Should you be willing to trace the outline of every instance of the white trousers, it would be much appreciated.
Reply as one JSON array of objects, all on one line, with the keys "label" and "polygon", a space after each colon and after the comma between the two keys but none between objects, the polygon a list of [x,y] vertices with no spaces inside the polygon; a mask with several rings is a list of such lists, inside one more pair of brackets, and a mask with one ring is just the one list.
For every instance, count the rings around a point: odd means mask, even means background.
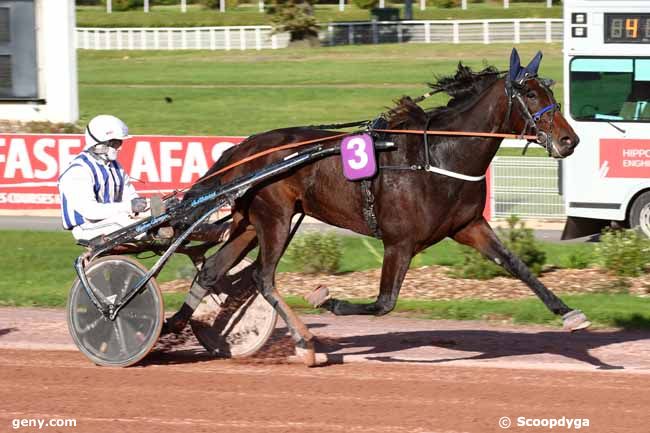
[{"label": "white trousers", "polygon": [[121,214],[96,222],[88,222],[75,227],[72,230],[73,237],[77,240],[89,240],[100,235],[106,235],[136,222],[150,216],[150,212],[146,211],[138,214],[136,217],[129,214]]}]

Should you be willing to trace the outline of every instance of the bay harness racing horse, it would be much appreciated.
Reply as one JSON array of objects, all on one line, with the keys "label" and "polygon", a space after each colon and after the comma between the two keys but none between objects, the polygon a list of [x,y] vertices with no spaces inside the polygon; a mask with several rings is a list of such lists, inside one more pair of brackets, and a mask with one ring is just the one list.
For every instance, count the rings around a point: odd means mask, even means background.
[{"label": "bay harness racing horse", "polygon": [[[296,351],[307,365],[315,365],[314,337],[283,299],[275,286],[276,268],[287,246],[293,216],[302,213],[329,224],[381,239],[384,245],[384,256],[378,297],[372,303],[358,304],[329,297],[326,293],[315,293],[311,301],[337,315],[383,315],[394,309],[402,283],[412,258],[418,253],[447,237],[474,248],[527,284],[552,313],[563,316],[565,329],[585,329],[589,324],[584,313],[569,307],[538,280],[522,261],[505,248],[482,215],[486,200],[485,173],[506,134],[533,135],[553,158],[570,156],[580,140],[563,116],[550,88],[552,81],[539,78],[537,74],[542,56],[539,52],[526,67],[521,67],[518,53],[513,49],[509,72],[503,74],[490,66],[477,73],[459,63],[455,76],[440,78],[431,86],[433,90],[447,93],[451,98],[446,106],[425,110],[409,97],[404,97],[387,113],[366,129],[376,141],[393,141],[395,149],[377,154],[379,170],[373,178],[353,183],[343,176],[341,159],[331,157],[300,167],[255,187],[233,204],[229,239],[218,252],[207,260],[197,281],[205,289],[216,288],[221,278],[257,245],[259,250],[252,278],[256,287],[285,321],[296,344]],[[228,150],[203,178],[186,193],[184,200],[189,200],[209,190],[290,155],[293,151],[282,147],[288,143],[318,142],[325,147],[339,145],[342,133],[312,128],[285,128],[259,134]],[[246,162],[224,170],[233,161]],[[466,131],[459,138],[452,131]]]}]

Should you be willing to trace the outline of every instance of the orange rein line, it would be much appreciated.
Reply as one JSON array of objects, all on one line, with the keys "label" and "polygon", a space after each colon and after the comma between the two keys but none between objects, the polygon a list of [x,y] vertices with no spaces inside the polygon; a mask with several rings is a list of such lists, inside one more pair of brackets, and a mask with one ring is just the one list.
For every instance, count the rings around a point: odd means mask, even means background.
[{"label": "orange rein line", "polygon": [[[298,147],[310,144],[327,141],[333,139],[340,138],[352,134],[348,132],[320,138],[287,144],[271,148],[244,158],[234,163],[228,165],[207,176],[198,179],[192,186],[205,181],[213,177],[223,173],[243,164],[274,152]],[[165,197],[176,195],[181,192],[187,191],[190,188],[185,188],[183,189],[177,190]]]},{"label": "orange rein line", "polygon": [[[326,137],[287,144],[271,148],[244,158],[234,163],[228,165],[207,176],[201,178],[194,183],[195,185],[232,169],[245,163],[275,152],[315,143],[322,142],[358,133],[359,132],[347,132]],[[536,140],[537,136],[511,134],[480,132],[443,131],[403,130],[380,129],[372,129],[373,132],[379,132],[401,134],[416,134],[423,135],[426,131],[426,135],[453,136],[482,137],[505,138],[519,139]],[[164,199],[188,190],[190,188],[179,189],[162,198]]]}]

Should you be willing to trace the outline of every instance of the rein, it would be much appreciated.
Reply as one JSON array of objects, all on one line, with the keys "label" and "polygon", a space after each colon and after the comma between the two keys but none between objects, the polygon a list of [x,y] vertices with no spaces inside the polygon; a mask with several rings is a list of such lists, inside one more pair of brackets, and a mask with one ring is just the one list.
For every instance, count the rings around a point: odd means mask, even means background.
[{"label": "rein", "polygon": [[[205,181],[241,165],[251,161],[275,152],[299,147],[310,144],[319,143],[359,133],[360,132],[348,132],[325,137],[277,146],[249,156],[226,166],[214,172],[197,180],[192,186]],[[439,130],[425,131],[421,130],[383,129],[378,129],[368,128],[367,132],[375,132],[401,134],[415,134],[422,135],[426,133],[427,135],[448,136],[483,137],[500,138],[505,138],[535,140],[538,136],[530,135],[524,135],[482,132],[446,131]],[[484,177],[476,178],[469,176],[450,176],[455,173],[440,169],[434,170],[426,170],[437,172],[448,176],[460,178],[464,180],[479,180]],[[173,191],[173,192],[163,197],[164,200],[179,193],[186,192],[190,187]],[[357,122],[349,124],[355,126]]]},{"label": "rein", "polygon": [[[452,136],[518,139],[525,139],[529,141],[538,141],[541,137],[537,135],[525,135],[529,121],[521,134],[514,134],[483,132],[451,131],[445,130],[419,130],[374,128],[371,121],[365,120],[353,122],[323,125],[313,125],[309,128],[320,129],[339,129],[357,126],[366,125],[366,129],[359,131],[342,133],[320,138],[281,145],[256,153],[224,167],[212,173],[197,180],[192,186],[224,173],[243,164],[275,152],[300,147],[305,145],[319,143],[363,132],[372,132],[396,134],[412,134],[423,135],[426,143],[428,135],[441,136]],[[429,165],[428,150],[425,154],[426,158],[424,167],[414,166],[407,169],[420,169],[468,181],[481,181],[486,176],[469,176],[435,167]],[[531,115],[529,111],[525,110],[530,119],[533,127],[537,127],[536,122],[548,111],[557,110],[557,104],[552,104]],[[507,87],[505,92],[509,95],[508,119],[512,108],[511,100],[512,96],[520,96],[516,93],[511,93]],[[186,191],[192,187],[187,187],[173,192],[163,197],[163,200]],[[417,103],[440,91],[435,90],[416,98]],[[386,167],[390,168],[403,168],[401,167]],[[524,106],[523,101],[519,100]]]},{"label": "rein", "polygon": [[[318,143],[350,135],[354,133],[342,133],[326,137],[292,143],[274,147],[257,153],[244,158],[238,161],[223,167],[215,172],[201,178],[196,181],[192,186],[205,181],[213,177],[223,173],[243,164],[275,152],[294,148],[310,144]],[[191,187],[173,191],[173,192],[162,198],[165,199],[174,196],[179,193],[184,192],[191,188]]]}]

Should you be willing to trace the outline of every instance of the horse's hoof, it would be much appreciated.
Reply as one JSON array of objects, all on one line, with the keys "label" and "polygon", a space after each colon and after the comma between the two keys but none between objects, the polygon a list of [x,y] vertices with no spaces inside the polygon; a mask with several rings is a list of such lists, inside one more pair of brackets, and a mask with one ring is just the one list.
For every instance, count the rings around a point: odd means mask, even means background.
[{"label": "horse's hoof", "polygon": [[161,335],[172,334],[177,334],[181,333],[187,324],[187,320],[171,317],[165,321],[162,326]]},{"label": "horse's hoof", "polygon": [[320,285],[310,293],[303,298],[311,305],[315,308],[318,308],[323,305],[326,301],[330,299],[329,289],[324,286]]},{"label": "horse's hoof", "polygon": [[325,354],[316,354],[315,347],[313,342],[308,342],[305,348],[303,348],[296,346],[295,349],[295,356],[290,357],[290,361],[301,362],[308,367],[314,367],[327,361],[327,358]]},{"label": "horse's hoof", "polygon": [[573,310],[562,316],[563,322],[563,328],[572,332],[580,330],[585,329],[591,325],[591,323],[583,312],[579,310]]}]

